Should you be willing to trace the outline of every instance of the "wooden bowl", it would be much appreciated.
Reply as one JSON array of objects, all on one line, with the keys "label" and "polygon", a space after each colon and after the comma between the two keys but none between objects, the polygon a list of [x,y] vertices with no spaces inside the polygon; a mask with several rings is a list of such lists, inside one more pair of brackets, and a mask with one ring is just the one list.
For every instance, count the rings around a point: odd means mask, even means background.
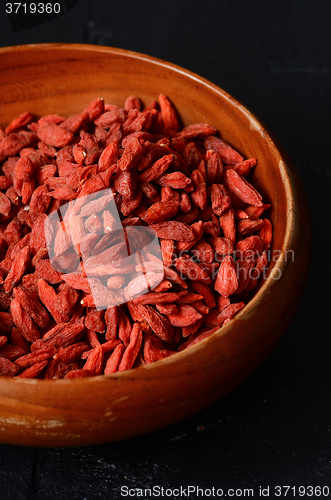
[{"label": "wooden bowl", "polygon": [[114,375],[72,380],[44,380],[0,378],[0,442],[34,446],[66,446],[87,445],[115,441],[153,431],[186,418],[209,405],[230,391],[255,370],[274,348],[285,331],[297,308],[306,280],[310,257],[310,223],[304,192],[296,172],[281,147],[256,117],[231,96],[205,79],[172,64],[129,51],[90,45],[41,44],[4,48],[0,49],[0,124],[4,126],[25,110],[38,115],[53,113],[68,115],[81,111],[91,99],[102,96],[106,102],[122,105],[129,94],[138,95],[146,105],[161,93],[167,94],[175,104],[185,125],[196,122],[206,122],[219,129],[223,138],[246,157],[256,157],[258,161],[252,182],[262,193],[265,201],[272,203],[271,218],[274,228],[272,259],[269,276],[249,303],[234,319],[209,338],[189,349],[161,361]]}]

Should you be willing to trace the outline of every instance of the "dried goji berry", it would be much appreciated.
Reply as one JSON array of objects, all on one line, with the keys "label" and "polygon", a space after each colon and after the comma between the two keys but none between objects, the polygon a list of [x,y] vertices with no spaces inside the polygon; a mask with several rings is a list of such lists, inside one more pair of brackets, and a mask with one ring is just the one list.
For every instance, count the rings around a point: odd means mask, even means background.
[{"label": "dried goji berry", "polygon": [[226,255],[223,260],[218,271],[216,280],[215,285],[215,290],[219,292],[222,296],[227,297],[233,294],[237,290],[238,286],[238,280],[236,271],[232,256],[230,255]]}]

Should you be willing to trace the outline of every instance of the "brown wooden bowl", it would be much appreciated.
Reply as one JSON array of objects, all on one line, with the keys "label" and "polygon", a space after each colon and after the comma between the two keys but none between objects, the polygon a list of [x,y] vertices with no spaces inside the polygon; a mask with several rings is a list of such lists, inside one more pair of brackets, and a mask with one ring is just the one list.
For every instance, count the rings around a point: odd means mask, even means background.
[{"label": "brown wooden bowl", "polygon": [[0,124],[4,126],[25,110],[38,115],[53,113],[68,115],[81,111],[93,99],[102,95],[106,102],[122,105],[129,94],[137,95],[147,104],[161,93],[167,94],[176,106],[184,125],[197,122],[209,123],[220,130],[222,137],[246,157],[255,157],[258,161],[252,182],[262,193],[265,201],[272,203],[271,218],[274,228],[272,259],[269,276],[249,303],[234,319],[210,337],[191,348],[158,362],[113,375],[71,380],[44,380],[0,378],[0,442],[36,446],[66,446],[87,445],[115,441],[156,430],[190,416],[209,405],[233,389],[258,367],[280,340],[295,312],[305,285],[310,257],[310,223],[304,192],[296,172],[280,146],[256,117],[226,92],[197,75],[169,63],[129,51],[90,45],[40,44],[0,49]]}]

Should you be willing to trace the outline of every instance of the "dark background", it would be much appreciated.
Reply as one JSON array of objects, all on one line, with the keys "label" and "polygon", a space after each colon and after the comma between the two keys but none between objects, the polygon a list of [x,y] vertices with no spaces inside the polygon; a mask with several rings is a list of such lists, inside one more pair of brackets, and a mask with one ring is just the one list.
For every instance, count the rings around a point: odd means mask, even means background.
[{"label": "dark background", "polygon": [[230,394],[204,411],[180,423],[155,433],[123,442],[101,446],[65,449],[35,449],[0,445],[0,500],[23,499],[118,499],[121,485],[140,488],[158,485],[165,487],[194,484],[202,488],[254,488],[256,498],[259,486],[271,487],[269,498],[279,498],[272,493],[274,485],[305,486],[329,486],[331,499],[331,443],[330,436],[331,384],[329,300],[330,267],[330,195],[331,37],[330,33],[331,1],[281,0],[275,2],[264,0],[169,0],[165,2],[145,1],[80,0],[75,8],[59,18],[37,27],[13,34],[0,0],[0,46],[45,42],[71,42],[101,44],[137,51],[164,59],[193,71],[217,84],[240,100],[264,121],[281,142],[294,162],[305,188],[310,206],[314,240],[311,270],[302,302],[292,323],[278,347],[254,374]]}]

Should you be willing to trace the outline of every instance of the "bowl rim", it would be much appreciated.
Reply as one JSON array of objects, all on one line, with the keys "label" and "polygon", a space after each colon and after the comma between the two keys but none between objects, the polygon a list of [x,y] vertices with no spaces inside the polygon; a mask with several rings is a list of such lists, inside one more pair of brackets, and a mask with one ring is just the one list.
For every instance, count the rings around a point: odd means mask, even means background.
[{"label": "bowl rim", "polygon": [[142,375],[146,370],[150,371],[162,365],[171,365],[180,361],[184,357],[196,355],[200,350],[204,349],[217,338],[230,334],[232,327],[236,321],[254,315],[254,312],[270,289],[275,284],[276,276],[282,276],[289,264],[286,260],[286,249],[293,247],[297,227],[299,222],[299,218],[295,210],[298,199],[294,180],[281,147],[263,122],[251,111],[238,100],[222,88],[203,77],[183,67],[156,57],[129,50],[100,45],[73,43],[40,43],[9,46],[0,48],[0,56],[15,51],[25,52],[55,50],[71,50],[93,52],[103,52],[130,58],[140,59],[152,64],[163,67],[180,74],[193,80],[225,98],[231,105],[235,105],[248,120],[252,129],[258,130],[265,138],[279,160],[279,168],[286,196],[286,203],[287,221],[281,250],[277,260],[273,265],[263,283],[259,287],[253,296],[241,311],[227,324],[221,327],[208,337],[194,345],[163,359],[146,365],[142,365],[122,372],[117,372],[112,374],[73,379],[34,379],[0,376],[0,381],[28,385],[42,384],[50,388],[52,384],[67,386],[73,384],[83,384],[104,381],[108,382],[136,378],[134,374]]}]

